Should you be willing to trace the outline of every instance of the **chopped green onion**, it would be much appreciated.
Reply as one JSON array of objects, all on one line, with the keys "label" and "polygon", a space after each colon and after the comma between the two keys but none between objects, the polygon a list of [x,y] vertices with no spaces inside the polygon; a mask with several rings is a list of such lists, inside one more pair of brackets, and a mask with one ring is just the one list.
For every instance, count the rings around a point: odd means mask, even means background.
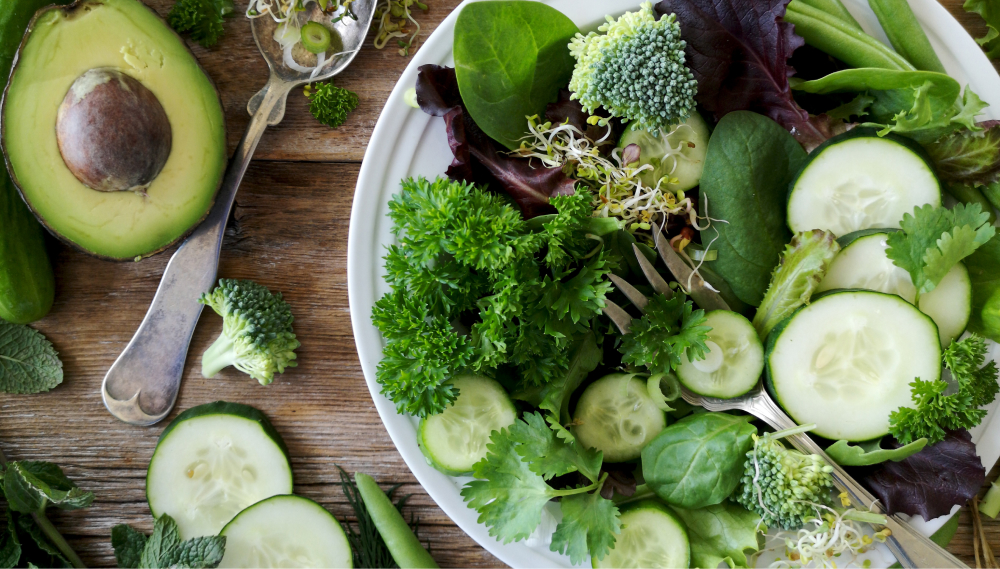
[{"label": "chopped green onion", "polygon": [[710,262],[718,259],[718,251],[713,249],[705,250],[688,246],[687,250],[691,259],[697,262],[704,261]]},{"label": "chopped green onion", "polygon": [[1000,486],[998,486],[997,482],[992,482],[990,488],[979,505],[979,510],[982,514],[995,519],[1000,511]]},{"label": "chopped green onion", "polygon": [[313,54],[320,54],[326,52],[332,42],[331,31],[318,22],[310,21],[303,26],[301,30],[301,40],[304,47]]},{"label": "chopped green onion", "polygon": [[678,379],[672,374],[661,374],[663,373],[650,376],[647,381],[647,390],[655,405],[664,412],[667,412],[675,410],[668,403],[680,398],[680,385]]},{"label": "chopped green onion", "polygon": [[416,109],[420,108],[417,100],[417,96],[415,88],[409,88],[404,94],[404,102],[411,107]]}]

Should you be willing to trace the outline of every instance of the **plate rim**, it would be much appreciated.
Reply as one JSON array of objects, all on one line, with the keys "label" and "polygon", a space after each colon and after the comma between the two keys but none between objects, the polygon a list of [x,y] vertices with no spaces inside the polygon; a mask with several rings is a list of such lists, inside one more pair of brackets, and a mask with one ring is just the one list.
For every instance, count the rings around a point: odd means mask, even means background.
[{"label": "plate rim", "polygon": [[[370,319],[374,287],[369,277],[380,268],[382,246],[365,210],[378,208],[386,204],[372,203],[371,192],[385,187],[389,168],[380,165],[379,158],[392,159],[393,151],[400,141],[395,136],[414,120],[429,122],[432,118],[404,104],[404,93],[415,83],[418,67],[427,63],[440,64],[450,59],[452,34],[458,14],[465,5],[476,0],[464,0],[437,27],[419,48],[393,88],[377,121],[364,155],[352,202],[347,249],[347,280],[351,323],[357,351],[368,388],[381,420],[398,452],[426,492],[456,525],[486,550],[508,565],[518,567],[550,567],[563,558],[568,564],[568,558],[557,554],[546,555],[522,542],[504,544],[489,535],[488,527],[478,523],[476,512],[468,508],[456,490],[454,480],[429,466],[418,447],[412,418],[397,414],[394,404],[380,394],[380,387],[375,379],[375,368],[381,358],[382,340]],[[951,72],[957,64],[961,76],[970,75],[969,70],[988,68],[993,72],[984,78],[979,71],[973,74],[979,79],[994,84],[984,99],[995,99],[986,114],[1000,119],[1000,77],[980,47],[955,18],[936,0],[909,0],[913,8],[936,48],[957,41],[963,54],[961,66],[957,61],[944,61]],[[989,439],[989,453],[980,453],[985,463],[991,466],[1000,456],[1000,423],[995,407],[978,429],[977,449]],[[886,38],[867,6],[860,6],[858,0],[846,0],[846,4],[867,31],[884,42]],[[929,536],[951,515],[927,521],[918,518],[913,525]],[[638,5],[640,0],[617,0],[614,5]],[[566,4],[570,0],[534,0],[549,4]]]}]

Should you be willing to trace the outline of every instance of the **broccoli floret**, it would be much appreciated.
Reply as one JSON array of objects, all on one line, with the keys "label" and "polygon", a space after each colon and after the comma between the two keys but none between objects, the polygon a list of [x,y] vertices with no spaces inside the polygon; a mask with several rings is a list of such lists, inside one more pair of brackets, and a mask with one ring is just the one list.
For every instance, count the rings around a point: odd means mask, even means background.
[{"label": "broccoli floret", "polygon": [[234,5],[232,0],[178,0],[168,14],[167,21],[174,30],[181,33],[188,32],[193,40],[205,47],[210,47],[215,45],[224,32],[223,22],[225,17],[234,15]]},{"label": "broccoli floret", "polygon": [[332,128],[337,128],[345,122],[348,114],[356,108],[359,102],[358,95],[346,89],[339,87],[328,81],[315,84],[307,84],[304,89],[304,93],[310,100],[310,111],[318,121]]},{"label": "broccoli floret", "polygon": [[275,372],[283,373],[286,367],[296,367],[294,350],[300,346],[292,330],[293,317],[289,306],[282,298],[281,293],[273,294],[264,286],[248,280],[220,279],[218,287],[209,293],[203,294],[199,302],[210,307],[223,318],[223,333],[203,355],[202,370],[204,378],[213,377],[225,367],[232,366],[256,379],[264,386],[272,382]]},{"label": "broccoli floret", "polygon": [[655,134],[661,129],[685,120],[694,107],[697,83],[692,73],[685,65],[685,43],[681,38],[681,31],[674,14],[656,19],[650,2],[644,2],[638,12],[627,12],[617,20],[608,17],[608,22],[597,29],[602,33],[577,34],[569,45],[570,52],[577,60],[569,86],[573,98],[579,99],[584,109],[592,115],[601,105],[613,116],[637,122],[639,126]]},{"label": "broccoli floret", "polygon": [[754,447],[747,455],[744,474],[738,487],[733,495],[736,502],[759,515],[768,527],[779,527],[783,529],[794,529],[819,516],[819,506],[830,506],[833,502],[833,480],[831,474],[833,468],[819,456],[814,454],[808,455],[786,447],[779,439],[805,430],[801,427],[791,429],[774,433],[766,433],[762,436],[753,435]]}]

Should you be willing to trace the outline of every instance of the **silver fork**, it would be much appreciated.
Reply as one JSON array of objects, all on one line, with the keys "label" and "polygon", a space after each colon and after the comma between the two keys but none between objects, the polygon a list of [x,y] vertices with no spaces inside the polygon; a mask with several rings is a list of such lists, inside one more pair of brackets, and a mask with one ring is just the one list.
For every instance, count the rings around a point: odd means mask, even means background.
[{"label": "silver fork", "polygon": [[215,282],[223,234],[236,193],[258,143],[267,127],[277,125],[284,118],[287,96],[293,88],[306,83],[328,79],[346,68],[361,48],[373,18],[376,0],[356,0],[351,7],[356,18],[347,17],[335,22],[312,2],[306,15],[311,20],[324,21],[337,31],[342,41],[343,50],[328,57],[329,61],[316,76],[291,69],[284,64],[282,49],[273,38],[277,24],[267,15],[251,20],[255,41],[269,68],[270,76],[266,86],[250,99],[247,108],[252,117],[230,163],[212,209],[204,221],[176,251],[167,266],[150,307],[137,332],[105,376],[101,389],[104,403],[111,414],[124,422],[136,425],[151,425],[161,420],[170,412],[178,395],[190,340],[203,307],[198,301],[201,294],[211,289]]},{"label": "silver fork", "polygon": [[[967,567],[964,563],[911,527],[906,521],[895,515],[887,515],[886,527],[891,531],[885,543],[902,566],[916,568]],[[722,399],[697,395],[681,385],[681,396],[689,404],[700,406],[710,411],[741,411],[751,414],[778,431],[798,426],[771,398],[759,383],[751,392],[733,399]],[[836,486],[848,496],[855,508],[885,513],[876,499],[838,465],[804,432],[786,438],[800,452],[818,455],[833,468],[832,477]],[[690,283],[692,298],[708,298],[709,306],[717,307],[722,298],[711,299],[712,295],[718,296],[698,276],[690,274],[691,269],[683,262],[658,229],[655,238],[658,253],[681,284]],[[657,292],[665,290],[672,294],[667,284],[638,248],[633,248],[644,274]],[[628,334],[631,324],[631,316],[623,309],[609,300],[605,312],[623,334]],[[613,283],[640,311],[645,309],[648,299],[628,283],[616,276],[612,276]],[[693,292],[699,287],[698,297]]]}]

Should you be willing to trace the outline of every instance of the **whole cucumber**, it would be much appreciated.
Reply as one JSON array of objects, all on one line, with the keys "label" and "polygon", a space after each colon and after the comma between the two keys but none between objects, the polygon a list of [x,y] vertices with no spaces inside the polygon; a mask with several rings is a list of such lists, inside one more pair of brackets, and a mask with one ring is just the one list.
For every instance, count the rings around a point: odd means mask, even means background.
[{"label": "whole cucumber", "polygon": [[[0,318],[14,323],[23,324],[37,320],[46,315],[52,306],[54,295],[54,278],[52,268],[45,248],[44,231],[19,196],[4,166],[0,168]],[[51,4],[68,4],[68,0],[1,0],[0,5],[0,78],[5,85],[9,76],[13,60],[30,20],[37,10]]]},{"label": "whole cucumber", "polygon": [[54,274],[45,248],[44,231],[18,194],[5,169],[0,166],[0,318],[16,324],[25,324],[42,318],[50,311],[54,298]]}]

